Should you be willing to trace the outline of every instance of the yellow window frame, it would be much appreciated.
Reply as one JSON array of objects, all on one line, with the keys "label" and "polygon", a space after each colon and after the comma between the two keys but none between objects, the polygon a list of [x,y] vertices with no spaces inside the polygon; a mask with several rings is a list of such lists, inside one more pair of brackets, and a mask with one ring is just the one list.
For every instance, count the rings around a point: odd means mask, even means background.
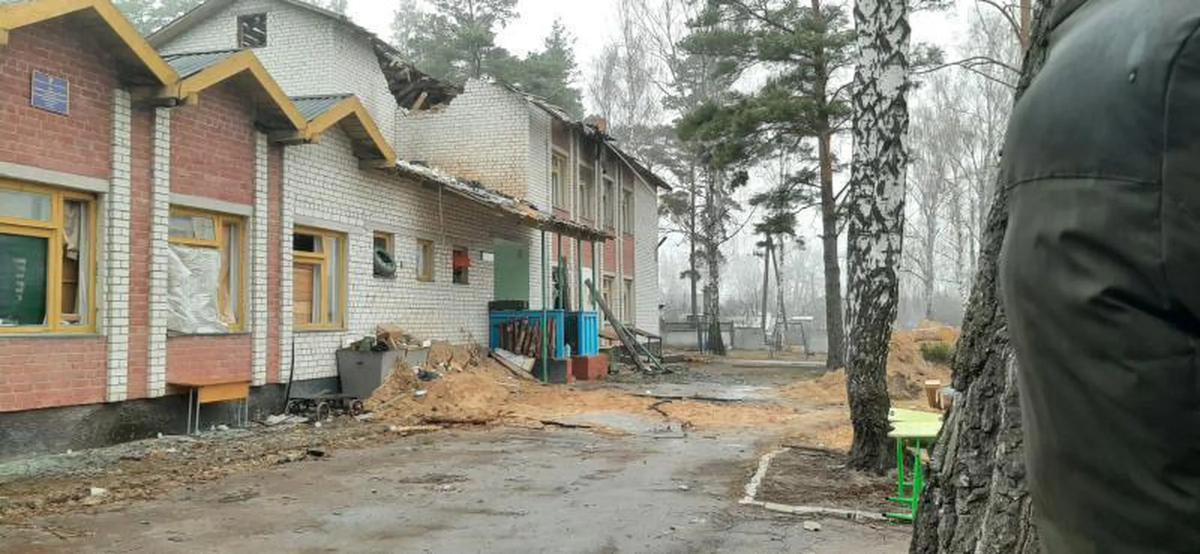
[{"label": "yellow window frame", "polygon": [[570,186],[570,173],[568,169],[570,165],[568,156],[560,152],[556,148],[551,157],[551,185],[552,205],[557,208],[564,209],[568,208],[568,201]]},{"label": "yellow window frame", "polygon": [[[416,266],[416,277],[419,282],[432,282],[435,280],[436,256],[436,247],[433,240],[421,239],[417,239],[418,253],[418,258]],[[428,249],[428,256],[426,256],[426,249]]]},{"label": "yellow window frame", "polygon": [[[240,272],[237,276],[239,295],[242,299],[235,314],[237,322],[230,327],[230,332],[241,332],[245,330],[247,297],[246,278],[248,263],[248,241],[246,235],[245,218],[211,211],[185,207],[171,206],[169,212],[170,216],[211,217],[214,224],[214,236],[213,240],[178,237],[169,237],[169,243],[195,247],[212,248],[221,251],[226,247],[225,226],[230,225],[237,227],[241,238],[239,248]],[[229,298],[225,289],[218,287],[218,313],[227,313]],[[225,256],[221,256],[220,275],[229,274]]]},{"label": "yellow window frame", "polygon": [[395,236],[393,233],[382,231],[376,231],[373,235],[373,239],[376,240],[382,239],[385,245],[386,252],[393,257],[395,256],[395,244],[394,246]]},{"label": "yellow window frame", "polygon": [[[0,179],[0,189],[49,195],[51,206],[51,216],[49,221],[45,221],[6,216],[0,216],[0,234],[43,238],[48,240],[46,304],[46,325],[28,326],[0,327],[0,334],[69,334],[92,333],[96,331],[98,309],[96,305],[97,273],[97,200],[94,195],[23,182]],[[89,264],[85,271],[89,282],[87,325],[67,325],[63,323],[61,310],[62,288],[62,270],[61,250],[65,240],[65,203],[71,200],[86,204],[89,225],[88,232]]]},{"label": "yellow window frame", "polygon": [[[341,330],[345,328],[347,287],[347,248],[348,238],[346,234],[307,227],[297,226],[292,233],[297,234],[313,235],[321,240],[321,252],[306,252],[293,250],[293,267],[297,264],[313,265],[318,269],[321,286],[319,302],[320,307],[319,316],[320,321],[309,323],[303,323],[293,320],[296,329],[303,331],[330,330]],[[340,278],[338,284],[339,290],[338,321],[324,321],[328,316],[330,304],[329,285],[330,271],[337,271]],[[334,245],[340,243],[338,251],[341,262],[339,268],[332,268],[333,262],[331,255],[334,250]]]}]

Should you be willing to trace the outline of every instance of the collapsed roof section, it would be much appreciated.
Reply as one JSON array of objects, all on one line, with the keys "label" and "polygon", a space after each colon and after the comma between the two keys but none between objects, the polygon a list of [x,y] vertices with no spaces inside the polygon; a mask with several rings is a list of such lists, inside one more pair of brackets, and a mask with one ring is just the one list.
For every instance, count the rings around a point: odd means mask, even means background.
[{"label": "collapsed roof section", "polygon": [[71,17],[82,23],[86,28],[100,31],[97,35],[103,38],[110,51],[121,65],[123,76],[132,84],[165,86],[175,82],[178,78],[174,70],[166,63],[123,15],[108,0],[38,0],[0,5],[0,49],[7,43],[9,32],[14,30],[61,17]]},{"label": "collapsed roof section", "polygon": [[162,58],[181,76],[179,81],[164,88],[159,96],[184,100],[189,103],[196,103],[201,92],[219,84],[232,80],[242,86],[256,104],[257,123],[265,129],[303,131],[306,126],[306,120],[254,54],[248,50],[221,50],[216,51],[184,53],[167,55]]},{"label": "collapsed roof section", "polygon": [[408,161],[400,160],[395,166],[395,172],[399,175],[413,179],[419,182],[441,187],[446,191],[488,208],[497,210],[504,215],[512,218],[529,227],[587,241],[603,241],[613,238],[612,234],[583,224],[559,218],[550,213],[542,211],[530,203],[490,189],[478,183],[463,181],[433,168]]}]

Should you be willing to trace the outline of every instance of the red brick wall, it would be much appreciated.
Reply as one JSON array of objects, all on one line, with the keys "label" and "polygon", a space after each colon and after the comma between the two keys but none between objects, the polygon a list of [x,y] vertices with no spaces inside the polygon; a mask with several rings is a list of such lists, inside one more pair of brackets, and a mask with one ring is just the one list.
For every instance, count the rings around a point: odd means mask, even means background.
[{"label": "red brick wall", "polygon": [[281,254],[280,249],[282,225],[283,157],[283,148],[279,146],[271,146],[268,169],[269,177],[268,270],[268,311],[267,382],[281,382],[281,324],[282,292],[279,284],[280,280],[273,277],[280,275]]},{"label": "red brick wall", "polygon": [[149,109],[135,109],[132,114],[132,182],[130,320],[128,398],[142,398],[147,396],[149,355],[149,316],[151,243],[150,234],[152,203],[152,176],[154,111]]},{"label": "red brick wall", "polygon": [[605,241],[602,253],[603,258],[602,267],[605,272],[615,272],[616,268],[616,252],[617,250],[615,238]]},{"label": "red brick wall", "polygon": [[[171,181],[172,192],[249,205],[254,203],[256,139],[252,104],[244,92],[230,81],[201,92],[198,105],[177,109],[172,116],[171,140],[172,144]],[[172,337],[168,339],[167,373],[168,381],[194,379],[228,378],[251,379],[251,338],[249,334],[236,335]]]},{"label": "red brick wall", "polygon": [[244,91],[240,91],[234,83],[227,81],[201,93],[198,105],[179,109],[173,114],[171,140],[172,144],[171,183],[172,192],[204,197],[243,204],[254,204],[255,136],[253,107]]},{"label": "red brick wall", "polygon": [[[106,52],[73,17],[65,17],[11,32],[8,46],[0,52],[0,160],[107,180],[111,172],[112,92],[118,85],[113,61]],[[103,337],[69,338],[0,338],[0,412],[104,402],[106,386],[106,343]],[[30,103],[32,73],[34,69],[68,79],[70,83],[70,115],[61,116],[33,108]]]},{"label": "red brick wall", "polygon": [[[71,16],[15,30],[11,33],[8,47],[0,50],[0,139],[0,161],[29,165],[47,169],[108,179],[111,167],[111,122],[112,92],[118,85],[114,62],[91,36],[90,32],[80,27]],[[32,74],[34,70],[69,79],[70,86],[70,116],[63,116],[33,108],[30,104]]]},{"label": "red brick wall", "polygon": [[167,360],[168,381],[204,379],[251,379],[251,338],[249,334],[215,336],[185,336],[168,338],[167,353]]},{"label": "red brick wall", "polygon": [[54,339],[0,339],[0,412],[16,411],[63,406],[104,402],[106,385],[106,339],[99,337]]},{"label": "red brick wall", "polygon": [[582,253],[582,265],[586,268],[591,268],[593,264],[593,243],[589,241],[584,241],[582,244],[581,255]]}]

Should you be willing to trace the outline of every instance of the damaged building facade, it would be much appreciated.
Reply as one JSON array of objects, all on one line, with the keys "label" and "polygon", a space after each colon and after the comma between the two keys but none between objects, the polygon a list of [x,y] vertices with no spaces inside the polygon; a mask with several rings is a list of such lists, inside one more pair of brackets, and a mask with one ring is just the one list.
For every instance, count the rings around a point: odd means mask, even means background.
[{"label": "damaged building facade", "polygon": [[[522,300],[535,309],[555,303],[551,272],[560,244],[569,267],[598,268],[625,320],[650,329],[657,325],[657,267],[652,246],[657,243],[655,177],[631,159],[613,166],[613,175],[633,191],[631,225],[603,227],[572,204],[555,204],[552,183],[562,183],[561,148],[574,166],[575,141],[591,143],[612,161],[623,157],[596,128],[553,115],[552,108],[498,85],[471,82],[463,91],[433,81],[406,65],[379,39],[335,14],[293,0],[209,1],[147,39],[141,37],[107,0],[39,0],[0,5],[0,80],[7,126],[0,134],[0,289],[0,444],[0,453],[88,446],[183,428],[186,398],[175,384],[208,380],[250,381],[254,409],[274,409],[289,377],[300,387],[322,388],[336,378],[335,351],[386,323],[399,323],[416,336],[438,340],[487,343],[489,301]],[[497,134],[495,144],[524,136],[524,170],[506,174],[478,149],[438,150],[439,140],[464,148],[436,127],[447,115],[472,136],[482,130],[456,111],[455,105],[470,106],[480,89],[515,101],[529,120]],[[628,303],[619,300],[625,276],[631,281]],[[570,285],[573,306],[581,306],[577,285]],[[574,136],[555,146],[554,130]],[[570,176],[573,188],[587,180]]]}]

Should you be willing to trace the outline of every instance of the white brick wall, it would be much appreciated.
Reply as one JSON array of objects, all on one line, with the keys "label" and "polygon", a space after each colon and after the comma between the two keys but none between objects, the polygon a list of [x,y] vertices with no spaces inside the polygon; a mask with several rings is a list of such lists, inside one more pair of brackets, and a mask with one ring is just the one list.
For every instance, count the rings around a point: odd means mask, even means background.
[{"label": "white brick wall", "polygon": [[464,92],[447,105],[426,111],[399,113],[397,124],[399,157],[427,163],[465,180],[477,181],[491,188],[524,199],[528,191],[530,159],[530,107],[525,100],[497,85],[474,80],[467,83]]},{"label": "white brick wall", "polygon": [[634,235],[635,265],[634,269],[635,325],[644,330],[657,334],[659,330],[659,312],[658,307],[661,302],[661,294],[658,277],[659,270],[658,257],[658,202],[656,189],[638,179],[634,189]]},{"label": "white brick wall", "polygon": [[[319,144],[289,147],[285,151],[285,233],[287,237],[282,274],[291,276],[291,230],[296,220],[349,234],[347,329],[335,332],[296,332],[296,380],[336,376],[334,352],[338,347],[371,334],[379,323],[397,323],[418,337],[463,342],[471,340],[487,344],[487,302],[493,298],[493,265],[480,260],[480,251],[492,251],[493,238],[515,239],[528,236],[525,228],[496,217],[495,213],[458,197],[393,176],[359,169],[347,138],[339,129],[327,133]],[[394,279],[375,278],[373,274],[373,234],[376,230],[395,234],[396,258],[400,266]],[[417,239],[434,240],[436,253],[435,282],[427,283],[416,280]],[[473,258],[469,285],[452,284],[451,255],[453,247],[468,247]],[[291,325],[293,300],[285,294],[283,320]]]},{"label": "white brick wall", "polygon": [[251,224],[250,250],[252,259],[250,265],[250,318],[252,337],[252,383],[257,386],[266,383],[267,371],[268,307],[268,247],[269,213],[268,145],[266,134],[260,132],[256,134],[256,148],[254,214]]},{"label": "white brick wall", "polygon": [[394,126],[397,108],[368,38],[329,18],[278,0],[240,0],[210,17],[162,48],[164,53],[172,53],[236,48],[236,20],[239,15],[267,13],[267,46],[254,49],[255,54],[289,96],[349,93],[356,94],[375,119],[385,137],[396,144]]},{"label": "white brick wall", "polygon": [[292,249],[293,248],[294,210],[296,192],[290,183],[294,173],[291,169],[293,151],[296,147],[284,148],[284,161],[282,170],[283,186],[281,204],[281,218],[280,271],[278,277],[280,284],[281,307],[280,322],[280,377],[285,381],[292,379],[294,337],[293,332],[293,275],[292,268],[294,260]]},{"label": "white brick wall", "polygon": [[166,108],[156,108],[153,147],[150,246],[151,252],[150,267],[148,393],[150,397],[160,397],[166,394],[167,332],[168,308],[167,300],[168,282],[167,260],[168,256],[171,156],[171,111]]},{"label": "white brick wall", "polygon": [[107,402],[125,401],[127,394],[130,318],[129,307],[130,291],[131,155],[131,101],[128,91],[119,89],[114,91],[112,142],[112,176],[110,190],[105,199],[106,227],[104,246],[104,274],[105,300],[102,327],[107,334]]}]

